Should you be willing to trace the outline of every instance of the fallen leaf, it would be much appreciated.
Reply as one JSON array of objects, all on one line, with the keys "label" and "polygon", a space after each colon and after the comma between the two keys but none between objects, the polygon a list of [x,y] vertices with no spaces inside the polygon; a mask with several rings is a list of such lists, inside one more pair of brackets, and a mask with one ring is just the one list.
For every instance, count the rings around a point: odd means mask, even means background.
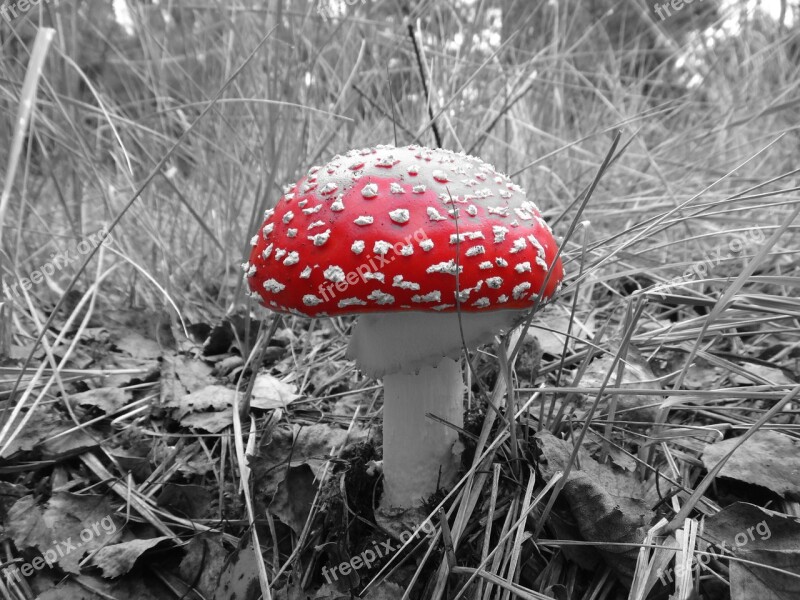
[{"label": "fallen leaf", "polygon": [[44,509],[30,496],[23,497],[10,508],[5,526],[18,548],[37,548],[46,562],[56,563],[65,571],[75,574],[80,572],[79,563],[84,553],[95,550],[118,539],[123,522],[115,514],[107,498],[101,495],[79,494],[56,492],[51,496]]},{"label": "fallen leaf", "polygon": [[[661,388],[648,364],[635,348],[629,347],[622,374],[621,381],[617,381],[617,374],[619,367],[619,361],[615,367],[607,386],[613,388],[643,388],[655,390],[653,394],[617,394],[616,413],[620,413],[619,419],[626,420],[653,422],[657,416],[658,408],[662,398]],[[582,387],[601,387],[614,360],[613,356],[608,353],[601,357],[592,361],[578,385]],[[595,392],[589,395],[590,400],[594,400]]]},{"label": "fallen leaf", "polygon": [[683,385],[686,389],[693,390],[704,390],[716,388],[727,371],[720,367],[709,364],[701,359],[697,359],[686,371],[686,374],[683,380]]},{"label": "fallen leaf", "polygon": [[321,423],[306,427],[282,425],[275,428],[268,444],[261,447],[259,456],[250,458],[250,465],[253,470],[253,478],[262,494],[272,496],[277,492],[279,483],[283,480],[289,467],[295,467],[305,464],[309,466],[316,478],[320,478],[333,448],[339,448],[344,442],[355,443],[367,439],[369,432],[358,427],[348,433],[345,429]]},{"label": "fallen leaf", "polygon": [[227,552],[222,543],[222,534],[205,532],[194,536],[185,547],[186,554],[180,564],[180,573],[185,582],[193,582],[196,589],[206,597],[212,598],[217,587],[219,579],[226,566],[226,558]]},{"label": "fallen leaf", "polygon": [[36,596],[36,600],[107,600],[111,597],[115,600],[161,600],[163,596],[163,584],[155,578],[131,577],[111,581],[92,576],[80,575],[72,578],[60,581],[54,586]]},{"label": "fallen leaf", "polygon": [[3,454],[3,458],[7,458],[19,452],[26,452],[37,451],[43,458],[56,459],[81,453],[99,444],[88,434],[86,429],[75,429],[74,423],[60,417],[58,413],[53,411],[36,410],[34,414],[30,417],[18,436],[13,439]]},{"label": "fallen leaf", "polygon": [[747,503],[737,502],[705,520],[705,534],[713,543],[711,550],[721,555],[725,549],[732,552],[736,557],[796,574],[796,576],[734,560],[729,560],[731,600],[786,600],[800,598],[800,552],[800,520],[793,518]]},{"label": "fallen leaf", "polygon": [[99,549],[92,558],[92,564],[100,568],[105,578],[114,578],[129,572],[142,554],[160,544],[167,542],[172,542],[172,538],[165,536],[147,539],[136,539],[116,544],[107,545]]},{"label": "fallen leaf", "polygon": [[[623,581],[631,581],[638,555],[638,547],[615,544],[641,544],[655,516],[650,507],[658,500],[653,486],[639,482],[633,474],[595,461],[582,447],[561,492],[570,506],[572,515],[584,540],[602,543],[595,548]],[[569,442],[557,438],[547,430],[535,434],[535,442],[540,454],[538,467],[545,481],[549,481],[558,471],[565,472],[573,447]]]},{"label": "fallen leaf", "polygon": [[236,550],[226,559],[227,567],[221,575],[215,591],[214,600],[256,600],[261,597],[256,558],[251,541],[247,546]]},{"label": "fallen leaf", "polygon": [[187,392],[195,392],[215,383],[215,379],[211,374],[212,368],[203,361],[180,355],[164,355],[161,362],[161,376],[159,406],[171,406],[174,399],[183,397]]},{"label": "fallen leaf", "polygon": [[572,327],[570,331],[570,313],[565,313],[554,314],[550,313],[543,317],[536,316],[526,334],[526,340],[533,336],[537,339],[543,352],[559,357],[564,351],[568,330],[571,336],[566,346],[568,350],[574,347],[575,339],[588,339],[595,334],[591,328],[577,319],[577,317],[572,320]]},{"label": "fallen leaf", "polygon": [[[793,386],[797,383],[786,376],[780,368],[759,364],[747,364],[742,367],[746,372],[767,381],[770,385]],[[753,379],[738,373],[731,373],[730,379],[734,384],[741,385],[752,385],[755,383]]]},{"label": "fallen leaf", "polygon": [[157,342],[151,339],[145,337],[136,331],[128,330],[123,333],[116,339],[112,341],[115,346],[130,356],[137,359],[153,359],[157,358],[163,354],[163,350]]},{"label": "fallen leaf", "polygon": [[139,382],[157,379],[160,374],[160,364],[157,360],[135,358],[119,353],[110,353],[109,357],[102,364],[107,372],[95,378],[97,387],[124,387],[134,382]]},{"label": "fallen leaf", "polygon": [[7,482],[0,481],[0,521],[5,521],[9,510],[19,499],[31,493],[30,490],[24,486]]},{"label": "fallen leaf", "polygon": [[176,356],[173,360],[175,373],[183,387],[190,392],[194,392],[214,383],[214,379],[211,374],[212,368],[202,361],[180,356]]},{"label": "fallen leaf", "polygon": [[591,430],[585,435],[584,445],[590,452],[592,456],[598,456],[605,448],[608,452],[608,458],[617,466],[627,471],[634,471],[637,464],[634,458],[629,454],[624,452],[622,446],[619,442],[613,444],[609,444],[600,436]]},{"label": "fallen leaf", "polygon": [[307,464],[296,467],[290,467],[268,507],[270,513],[278,517],[280,521],[292,528],[297,536],[301,534],[310,513],[316,493],[317,487],[313,473]]},{"label": "fallen leaf", "polygon": [[101,387],[84,392],[70,395],[68,400],[72,403],[82,406],[94,406],[106,414],[111,414],[116,412],[123,408],[129,401],[130,397],[130,393],[123,389],[119,388]]},{"label": "fallen leaf", "polygon": [[297,393],[297,388],[295,385],[284,383],[268,373],[259,373],[256,377],[252,391],[251,402],[252,407],[265,410],[279,408],[285,408],[292,402],[300,397]]},{"label": "fallen leaf", "polygon": [[187,416],[181,419],[181,423],[184,427],[206,431],[210,433],[218,433],[233,424],[233,409],[229,408],[222,411],[216,412],[195,413]]},{"label": "fallen leaf", "polygon": [[184,395],[175,401],[165,404],[166,407],[177,409],[174,415],[176,418],[182,421],[184,417],[190,414],[199,412],[214,411],[221,411],[233,406],[235,394],[235,390],[221,385],[208,385],[194,392]]},{"label": "fallen leaf", "polygon": [[[756,432],[738,448],[721,469],[719,476],[765,487],[782,496],[796,499],[800,498],[800,442],[777,431],[765,430]],[[738,438],[732,438],[708,445],[703,450],[702,461],[707,470],[711,470],[738,442]]]},{"label": "fallen leaf", "polygon": [[179,450],[177,456],[172,456],[175,448],[168,446],[156,445],[152,450],[150,458],[153,464],[161,464],[165,459],[173,460],[178,473],[188,477],[196,475],[202,476],[209,472],[214,470],[215,466],[213,462],[209,461],[201,445],[196,442],[192,442]]},{"label": "fallen leaf", "polygon": [[136,456],[118,453],[110,454],[116,461],[124,472],[129,473],[139,482],[145,481],[154,471],[149,459],[145,456]]},{"label": "fallen leaf", "polygon": [[[284,588],[276,591],[274,595],[274,600],[351,600],[351,594],[344,594],[340,591],[330,584],[323,584],[318,590],[305,590],[298,584],[294,582]],[[399,599],[402,595],[395,597]],[[372,598],[371,594],[368,598]]]},{"label": "fallen leaf", "polygon": [[404,595],[405,589],[399,585],[390,581],[382,581],[373,588],[371,590],[366,597],[370,600],[395,600],[402,597]]},{"label": "fallen leaf", "polygon": [[158,495],[156,503],[159,507],[168,508],[171,513],[194,519],[205,517],[214,497],[212,491],[204,486],[189,484],[183,485],[171,483],[167,483]]},{"label": "fallen leaf", "polygon": [[218,433],[233,423],[233,405],[236,393],[234,389],[219,385],[208,385],[196,391],[182,396],[178,399],[173,398],[164,402],[163,407],[174,409],[172,417],[179,421],[182,426],[194,429],[201,429],[213,433]]}]

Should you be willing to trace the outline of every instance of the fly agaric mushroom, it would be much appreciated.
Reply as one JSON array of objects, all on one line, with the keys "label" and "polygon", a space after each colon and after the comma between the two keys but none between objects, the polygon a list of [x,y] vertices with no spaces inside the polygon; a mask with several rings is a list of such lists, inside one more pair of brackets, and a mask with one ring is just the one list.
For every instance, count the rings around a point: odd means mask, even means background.
[{"label": "fly agaric mushroom", "polygon": [[[470,349],[513,327],[540,296],[548,301],[559,289],[563,274],[552,232],[523,190],[485,162],[467,155],[415,146],[379,146],[336,156],[326,166],[310,168],[306,176],[288,187],[253,239],[250,260],[243,265],[252,296],[273,311],[311,317],[360,314],[347,352],[365,374],[384,380],[383,436],[384,507],[411,508],[438,488],[452,485],[458,472],[457,431],[440,421],[462,428],[464,386],[458,359],[464,345]],[[553,271],[543,290],[548,270]],[[430,412],[442,421],[425,416]]]}]

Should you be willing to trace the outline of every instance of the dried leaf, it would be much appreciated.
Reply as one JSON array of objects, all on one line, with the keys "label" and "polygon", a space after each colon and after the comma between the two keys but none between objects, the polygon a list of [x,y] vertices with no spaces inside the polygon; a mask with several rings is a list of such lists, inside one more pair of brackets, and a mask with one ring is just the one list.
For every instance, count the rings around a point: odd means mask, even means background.
[{"label": "dried leaf", "polygon": [[[652,488],[639,482],[633,474],[597,462],[581,447],[577,461],[571,469],[562,493],[568,502],[582,537],[588,541],[597,542],[641,544],[655,515],[649,507],[655,503],[656,495]],[[535,439],[540,455],[539,469],[544,479],[549,481],[557,471],[565,471],[573,446],[569,443],[557,438],[547,431],[536,433]],[[598,545],[598,551],[623,580],[630,580],[634,571],[639,548],[614,545]]]},{"label": "dried leaf", "polygon": [[317,487],[313,473],[307,464],[289,468],[285,478],[278,486],[278,490],[268,507],[269,511],[290,527],[299,536],[303,529],[310,513],[316,493]]},{"label": "dried leaf", "polygon": [[705,520],[705,534],[715,545],[711,550],[722,555],[723,550],[731,551],[737,557],[794,573],[794,577],[772,569],[767,569],[735,560],[730,561],[730,576],[731,600],[784,600],[800,598],[800,548],[797,543],[800,538],[800,520],[779,514],[748,503],[737,502]]},{"label": "dried leaf", "polygon": [[175,398],[181,398],[188,392],[195,392],[215,383],[215,379],[211,375],[212,368],[202,361],[178,355],[172,356],[164,355],[161,365],[160,406],[172,406]]},{"label": "dried leaf", "polygon": [[704,390],[716,388],[727,371],[720,367],[712,365],[701,359],[697,359],[695,363],[690,365],[683,380],[683,385],[686,389],[695,390]]},{"label": "dried leaf", "polygon": [[[765,380],[772,385],[789,386],[793,386],[797,383],[786,376],[782,369],[775,367],[759,364],[747,364],[742,368],[749,373]],[[752,379],[737,373],[732,373],[730,377],[733,383],[739,385],[751,385],[755,382]]]},{"label": "dried leaf", "polygon": [[9,511],[6,527],[18,548],[37,548],[47,564],[57,564],[66,571],[75,574],[79,573],[79,563],[84,553],[95,550],[119,538],[122,521],[116,517],[107,497],[99,495],[80,495],[57,491],[51,497],[44,510],[37,504],[32,496],[23,497],[13,505]]},{"label": "dried leaf", "polygon": [[204,362],[180,356],[176,356],[173,360],[175,373],[183,387],[190,392],[194,392],[214,383],[214,379],[211,374],[213,369]]},{"label": "dried leaf", "polygon": [[[767,430],[756,432],[737,449],[720,471],[720,476],[738,480],[764,487],[784,497],[800,498],[800,442],[784,434],[775,431]],[[739,442],[736,437],[705,446],[702,458],[705,467],[710,470]]]},{"label": "dried leaf", "polygon": [[299,397],[296,386],[291,384],[284,383],[268,373],[259,373],[256,377],[252,392],[251,403],[251,407],[267,410],[267,409],[284,408]]},{"label": "dried leaf", "polygon": [[150,539],[135,539],[130,541],[104,546],[92,557],[92,563],[101,569],[104,577],[111,578],[118,577],[130,571],[139,557],[147,551],[163,543],[172,541],[171,537],[164,536]]},{"label": "dried leaf", "polygon": [[181,419],[181,423],[184,427],[206,431],[210,433],[218,433],[222,431],[227,427],[231,426],[233,422],[233,409],[229,408],[219,412],[193,413]]},{"label": "dried leaf", "polygon": [[186,554],[180,565],[180,573],[184,581],[191,582],[204,596],[209,598],[213,596],[218,584],[219,578],[226,566],[226,551],[222,543],[222,534],[204,532],[193,536],[185,548]]},{"label": "dried leaf", "polygon": [[117,412],[129,402],[130,398],[130,393],[121,388],[101,387],[84,392],[70,395],[68,400],[72,403],[82,406],[94,406],[106,414],[111,414]]},{"label": "dried leaf", "polygon": [[[647,363],[634,347],[629,347],[622,375],[622,381],[617,382],[617,375],[618,363],[607,387],[626,388],[645,388],[660,392],[661,388],[655,376]],[[661,397],[660,393],[651,394],[618,394],[616,411],[624,414],[620,418],[627,420],[654,421],[656,417]],[[614,360],[612,355],[607,354],[592,362],[579,382],[579,386],[594,387],[601,387]]]},{"label": "dried leaf", "polygon": [[258,570],[256,558],[251,541],[246,547],[235,550],[227,559],[227,567],[220,576],[219,583],[215,591],[214,600],[256,600],[261,597],[258,575]]},{"label": "dried leaf", "polygon": [[29,494],[30,490],[24,486],[7,482],[0,481],[0,521],[5,521],[9,510],[19,499]]},{"label": "dried leaf", "polygon": [[159,357],[163,354],[163,350],[157,342],[151,339],[145,337],[136,331],[129,330],[123,332],[113,343],[118,348],[130,356],[137,359],[155,359]]},{"label": "dried leaf", "polygon": [[[351,594],[344,594],[331,584],[324,584],[318,589],[313,591],[309,590],[304,590],[298,583],[293,583],[285,588],[277,591],[274,596],[274,600],[351,600]],[[401,594],[392,598],[402,598],[402,592]],[[367,598],[372,598],[371,593]]]},{"label": "dried leaf", "polygon": [[211,503],[214,497],[211,490],[203,486],[190,484],[184,485],[167,483],[160,492],[157,499],[157,505],[168,509],[173,514],[177,514],[194,519],[205,517]]},{"label": "dried leaf", "polygon": [[[535,318],[526,335],[526,340],[530,337],[536,337],[543,352],[556,356],[560,356],[564,350],[570,324],[570,314],[554,314],[550,313],[542,317]],[[575,338],[584,339],[595,334],[591,328],[574,318],[572,324],[570,341],[565,346],[569,349],[573,348]]]},{"label": "dried leaf", "polygon": [[175,409],[173,416],[185,427],[204,430],[213,433],[218,433],[233,423],[233,412],[232,408],[235,397],[235,390],[224,386],[216,385],[208,385],[197,391],[184,395],[178,400],[165,401],[164,407]]},{"label": "dried leaf", "polygon": [[617,466],[627,471],[634,471],[637,464],[634,458],[629,454],[624,452],[620,444],[607,444],[604,439],[592,431],[588,431],[585,437],[584,445],[590,452],[594,456],[599,456],[603,449],[607,449],[609,459]]},{"label": "dried leaf", "polygon": [[45,458],[59,458],[69,455],[80,453],[97,445],[96,441],[90,437],[84,429],[75,430],[70,433],[54,438],[57,434],[74,429],[75,425],[70,421],[60,418],[58,414],[51,411],[36,410],[19,434],[9,445],[2,457],[6,458],[20,452],[38,451]]},{"label": "dried leaf", "polygon": [[258,457],[251,458],[250,465],[253,470],[253,478],[262,494],[272,496],[277,492],[279,483],[284,479],[290,466],[295,467],[305,464],[309,466],[317,479],[321,476],[332,448],[341,446],[347,437],[348,444],[365,440],[369,433],[365,430],[356,427],[349,435],[345,429],[324,424],[316,424],[308,427],[281,425],[274,430],[270,442],[262,448]]},{"label": "dried leaf", "polygon": [[60,581],[56,586],[50,588],[36,596],[36,600],[107,600],[112,597],[116,600],[161,600],[163,596],[163,584],[154,578],[131,577],[112,581],[104,580],[99,577],[82,575],[74,578]]},{"label": "dried leaf", "polygon": [[235,390],[221,385],[208,385],[194,392],[182,396],[177,402],[174,401],[164,406],[171,408],[176,408],[175,417],[180,420],[187,415],[198,412],[205,412],[209,410],[218,411],[224,410],[233,406],[235,394]]}]

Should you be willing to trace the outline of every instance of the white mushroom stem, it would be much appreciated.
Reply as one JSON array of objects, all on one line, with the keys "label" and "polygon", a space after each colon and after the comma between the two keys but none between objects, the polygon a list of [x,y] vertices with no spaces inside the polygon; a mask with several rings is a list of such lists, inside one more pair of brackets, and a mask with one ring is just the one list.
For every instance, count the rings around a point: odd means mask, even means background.
[{"label": "white mushroom stem", "polygon": [[374,313],[360,316],[350,341],[348,356],[355,359],[358,367],[369,376],[384,379],[383,435],[384,439],[384,486],[383,507],[413,508],[439,486],[446,489],[454,483],[460,462],[456,446],[458,436],[455,430],[425,415],[429,413],[458,427],[462,427],[464,386],[458,359],[463,348],[474,349],[478,344],[488,341],[501,330],[508,330],[524,314],[516,311],[495,311],[483,313],[462,313],[461,318],[455,313],[435,313],[409,312],[396,314]]},{"label": "white mushroom stem", "polygon": [[458,432],[452,428],[425,415],[431,414],[459,428],[463,426],[463,401],[464,387],[459,363],[449,358],[445,358],[435,367],[425,366],[416,373],[393,373],[384,377],[383,440],[384,492],[381,504],[386,507],[412,507],[436,491],[437,487],[447,488],[454,483],[458,472],[460,456],[457,452]]}]

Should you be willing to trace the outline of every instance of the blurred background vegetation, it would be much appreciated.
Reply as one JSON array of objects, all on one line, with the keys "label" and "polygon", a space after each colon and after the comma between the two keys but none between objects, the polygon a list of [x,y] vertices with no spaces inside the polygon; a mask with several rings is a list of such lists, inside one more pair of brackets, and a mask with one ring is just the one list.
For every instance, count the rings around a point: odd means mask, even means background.
[{"label": "blurred background vegetation", "polygon": [[[61,249],[75,244],[113,219],[156,164],[263,39],[267,41],[237,75],[209,114],[193,129],[113,233],[117,255],[106,253],[107,261],[129,260],[147,271],[192,318],[207,317],[240,301],[238,266],[261,212],[279,198],[281,186],[308,168],[350,148],[384,143],[436,145],[431,116],[443,146],[476,154],[516,177],[562,233],[576,199],[593,178],[616,130],[633,139],[625,155],[601,183],[584,217],[592,221],[591,247],[598,261],[611,247],[635,251],[634,265],[669,278],[703,249],[696,236],[717,233],[724,221],[745,224],[779,217],[781,203],[761,201],[718,216],[681,217],[674,226],[626,244],[620,237],[630,225],[678,206],[736,168],[697,201],[715,206],[723,198],[793,170],[798,155],[800,31],[798,2],[698,0],[668,14],[656,4],[635,0],[272,0],[264,2],[45,0],[16,19],[0,18],[0,164],[5,166],[33,36],[41,25],[57,30],[47,59],[22,168],[18,172],[3,238],[3,279],[8,285]],[[152,307],[164,305],[163,295],[131,267],[116,271],[107,297]],[[51,304],[74,273],[66,268],[35,293]],[[788,134],[745,166],[735,169],[782,133]]]}]

